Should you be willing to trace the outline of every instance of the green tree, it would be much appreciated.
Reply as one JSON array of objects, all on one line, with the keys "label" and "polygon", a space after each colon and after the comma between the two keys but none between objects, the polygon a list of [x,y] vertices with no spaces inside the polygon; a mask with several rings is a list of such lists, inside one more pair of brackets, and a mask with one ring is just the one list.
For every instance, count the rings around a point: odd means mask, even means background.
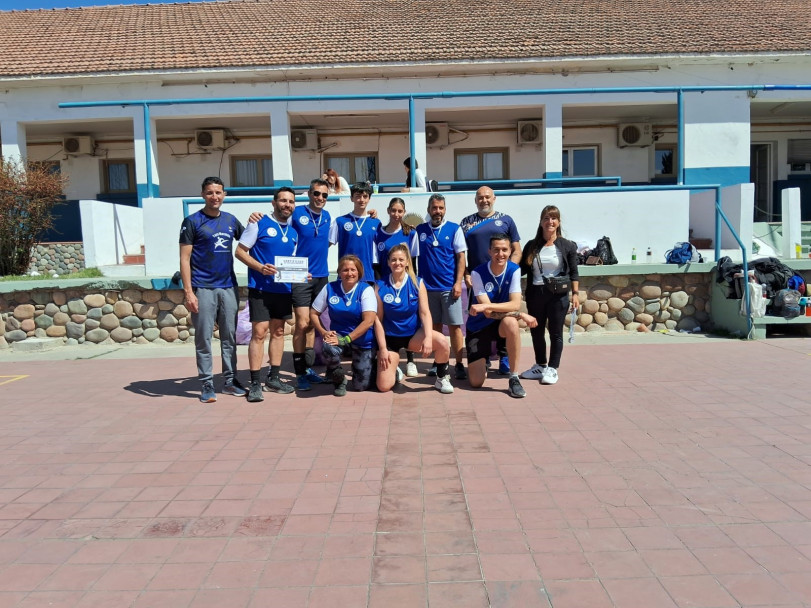
[{"label": "green tree", "polygon": [[0,158],[0,275],[20,275],[26,272],[30,263],[32,249],[44,232],[53,226],[52,212],[55,206],[62,202],[62,194],[67,180],[60,174],[53,172],[49,166],[41,163],[26,163],[13,159]]}]

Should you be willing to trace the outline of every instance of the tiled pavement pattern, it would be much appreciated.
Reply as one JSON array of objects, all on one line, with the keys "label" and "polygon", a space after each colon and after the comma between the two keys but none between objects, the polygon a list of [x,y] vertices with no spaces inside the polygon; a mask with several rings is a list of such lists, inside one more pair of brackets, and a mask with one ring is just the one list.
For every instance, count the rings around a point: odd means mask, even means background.
[{"label": "tiled pavement pattern", "polygon": [[455,395],[441,396],[422,377],[408,383],[414,388],[396,394],[352,393],[338,400],[323,387],[301,397],[268,395],[261,405],[226,396],[210,406],[197,402],[192,358],[3,363],[0,381],[0,607],[377,607],[713,608],[811,606],[811,340],[574,347],[565,351],[560,384],[548,387],[527,381],[528,398],[514,401],[505,394],[506,379],[493,377],[476,393],[460,382]]}]

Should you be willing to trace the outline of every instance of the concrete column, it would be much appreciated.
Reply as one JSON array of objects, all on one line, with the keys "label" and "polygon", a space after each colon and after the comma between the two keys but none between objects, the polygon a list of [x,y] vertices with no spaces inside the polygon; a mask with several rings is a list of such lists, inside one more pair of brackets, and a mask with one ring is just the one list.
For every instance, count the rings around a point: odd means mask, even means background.
[{"label": "concrete column", "polygon": [[[145,198],[155,198],[160,197],[160,182],[158,168],[157,152],[158,148],[156,122],[154,118],[149,118],[149,162],[147,162],[146,125],[143,115],[137,115],[133,119],[134,137],[135,176],[139,203]],[[149,186],[147,170],[151,170],[151,190]]]},{"label": "concrete column", "polygon": [[788,188],[781,191],[782,229],[782,254],[784,258],[796,258],[796,244],[801,244],[801,197],[799,188]]},{"label": "concrete column", "polygon": [[0,153],[4,159],[10,160],[15,159],[25,159],[27,155],[26,128],[24,124],[14,120],[2,120],[0,123],[0,139],[2,142],[2,149]]},{"label": "concrete column", "polygon": [[271,148],[274,182],[275,187],[294,185],[292,160],[290,142],[290,125],[287,110],[288,104],[284,102],[270,103]]},{"label": "concrete column", "polygon": [[427,155],[425,129],[426,120],[425,122],[426,100],[415,100],[413,106],[413,115],[410,120],[414,127],[413,137],[415,154],[414,155],[419,167],[424,173],[427,179],[431,179],[431,173],[427,161]]},{"label": "concrete column", "polygon": [[700,93],[688,93],[684,95],[684,168],[685,184],[718,184],[723,186],[750,182],[750,100],[746,91],[716,91]]},{"label": "concrete column", "polygon": [[562,160],[563,134],[562,102],[553,98],[545,101],[544,112],[544,132],[543,149],[545,164],[544,178],[560,178],[563,174]]}]

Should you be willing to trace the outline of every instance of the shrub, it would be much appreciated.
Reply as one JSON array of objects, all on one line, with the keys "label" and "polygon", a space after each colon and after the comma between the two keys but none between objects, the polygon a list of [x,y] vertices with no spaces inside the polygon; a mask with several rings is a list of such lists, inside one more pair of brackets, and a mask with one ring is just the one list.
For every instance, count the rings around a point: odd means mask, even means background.
[{"label": "shrub", "polygon": [[62,202],[62,193],[67,180],[58,173],[54,173],[48,165],[34,163],[27,164],[17,160],[0,158],[0,276],[24,274],[28,268],[33,247],[42,233],[53,226],[52,212],[55,206]]}]

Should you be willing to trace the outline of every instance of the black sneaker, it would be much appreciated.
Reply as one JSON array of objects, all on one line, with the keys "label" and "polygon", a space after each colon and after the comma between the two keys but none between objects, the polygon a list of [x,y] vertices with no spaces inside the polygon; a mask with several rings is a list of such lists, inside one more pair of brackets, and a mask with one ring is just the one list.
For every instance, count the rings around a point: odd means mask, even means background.
[{"label": "black sneaker", "polygon": [[294,392],[294,387],[281,380],[281,378],[277,376],[278,377],[268,378],[265,383],[262,390],[266,392],[275,392],[281,394],[288,394]]},{"label": "black sneaker", "polygon": [[247,398],[247,402],[260,402],[264,400],[262,386],[259,382],[251,382],[248,393]]},{"label": "black sneaker", "polygon": [[334,388],[333,395],[341,397],[345,396],[347,391],[346,386],[347,382],[345,373],[342,367],[338,367],[327,374],[331,378]]},{"label": "black sneaker", "polygon": [[518,398],[522,398],[526,396],[526,393],[522,386],[518,377],[513,375],[509,380],[509,385],[508,392],[511,397]]},{"label": "black sneaker", "polygon": [[468,378],[467,373],[463,364],[461,363],[456,363],[455,368],[455,378],[458,380],[463,380]]}]

